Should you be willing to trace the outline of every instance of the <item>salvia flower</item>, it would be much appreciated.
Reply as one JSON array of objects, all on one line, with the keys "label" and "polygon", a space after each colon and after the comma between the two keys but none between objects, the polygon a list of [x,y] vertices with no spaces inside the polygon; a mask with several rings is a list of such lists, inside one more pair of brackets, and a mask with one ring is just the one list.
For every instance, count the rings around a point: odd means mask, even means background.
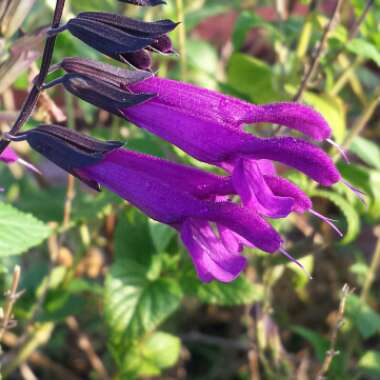
[{"label": "salvia flower", "polygon": [[87,137],[59,126],[44,125],[12,138],[15,141],[26,140],[33,148],[58,165],[73,174],[86,183],[102,185],[137,207],[150,217],[160,222],[167,224],[179,231],[182,239],[189,252],[199,277],[206,282],[215,279],[226,282],[235,279],[246,265],[246,259],[240,254],[244,245],[257,247],[269,253],[281,249],[281,238],[271,225],[254,211],[228,201],[226,196],[234,192],[230,177],[219,176],[191,167],[120,148],[120,144],[114,141],[104,142]]},{"label": "salvia flower", "polygon": [[71,19],[63,26],[56,30],[52,30],[51,33],[59,32],[67,29],[73,35],[88,45],[102,53],[114,59],[131,64],[134,67],[146,70],[150,69],[152,62],[150,52],[153,51],[163,54],[170,54],[174,52],[171,41],[167,34],[178,25],[170,20],[161,20],[153,22],[146,22],[133,19],[120,15],[116,14],[97,12],[84,12]]},{"label": "salvia flower", "polygon": [[[258,138],[244,131],[243,126],[248,123],[267,122],[279,124],[302,133],[309,137],[319,141],[328,140],[331,134],[331,129],[321,115],[308,106],[290,102],[256,105],[232,97],[184,83],[150,76],[137,81],[129,80],[130,75],[125,73],[117,77],[110,65],[103,66],[104,73],[100,75],[98,67],[90,61],[82,62],[75,58],[66,58],[60,66],[69,72],[85,73],[118,88],[122,87],[134,95],[151,93],[151,97],[145,101],[127,108],[120,109],[116,114],[120,115],[120,111],[128,120],[177,146],[199,160],[222,167],[232,175],[233,183],[244,204],[250,206],[262,215],[274,218],[285,217],[291,212],[302,212],[309,211],[331,224],[329,220],[312,210],[310,199],[292,183],[273,174],[274,167],[270,176],[265,172],[272,161],[277,161],[297,169],[324,186],[329,186],[343,180],[329,156],[320,148],[302,139],[290,137]],[[91,99],[81,98],[91,102]]]}]

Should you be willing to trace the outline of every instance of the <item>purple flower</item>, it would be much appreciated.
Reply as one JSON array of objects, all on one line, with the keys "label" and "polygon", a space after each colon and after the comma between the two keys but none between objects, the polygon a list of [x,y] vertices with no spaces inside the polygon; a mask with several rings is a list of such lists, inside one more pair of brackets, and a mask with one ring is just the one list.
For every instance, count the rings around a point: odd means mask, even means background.
[{"label": "purple flower", "polygon": [[328,138],[331,133],[329,126],[319,114],[309,107],[294,103],[282,103],[259,106],[195,86],[161,78],[152,77],[127,86],[128,90],[136,94],[149,92],[156,93],[156,97],[136,105],[121,110],[128,120],[177,146],[198,160],[219,166],[231,173],[234,185],[244,204],[250,205],[261,214],[271,217],[284,217],[292,211],[310,209],[310,203],[305,195],[291,183],[278,177],[266,178],[258,161],[263,160],[277,161],[297,169],[324,186],[330,186],[342,179],[330,157],[320,148],[299,138],[289,137],[258,138],[244,131],[243,127],[245,123],[264,122],[278,123],[299,131],[315,139],[322,140]]},{"label": "purple flower", "polygon": [[120,148],[120,141],[100,141],[61,126],[53,125],[42,125],[22,134],[7,137],[14,141],[27,141],[31,147],[96,190],[102,185],[140,209],[151,218],[169,225],[179,231],[182,239],[189,252],[199,276],[204,281],[215,279],[226,282],[235,279],[244,268],[247,260],[240,254],[244,246],[257,247],[269,253],[279,250],[284,253],[281,247],[282,239],[269,223],[253,210],[231,202],[227,197],[236,194],[231,177],[212,174],[195,168]]}]

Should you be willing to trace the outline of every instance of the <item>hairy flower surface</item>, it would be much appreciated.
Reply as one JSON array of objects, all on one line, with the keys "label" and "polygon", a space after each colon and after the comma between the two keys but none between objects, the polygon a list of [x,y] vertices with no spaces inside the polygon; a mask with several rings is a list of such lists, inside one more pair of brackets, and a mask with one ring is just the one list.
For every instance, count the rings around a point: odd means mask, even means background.
[{"label": "hairy flower surface", "polygon": [[62,168],[96,189],[102,185],[137,207],[150,217],[158,221],[169,225],[179,231],[182,239],[189,252],[199,276],[204,281],[215,279],[222,281],[230,281],[236,278],[245,266],[246,260],[241,254],[244,245],[259,248],[271,254],[281,248],[282,239],[272,226],[255,211],[229,201],[227,196],[235,192],[231,178],[227,176],[220,176],[191,167],[120,148],[120,143],[114,141],[104,142],[85,136],[61,126],[43,125],[12,138],[16,141],[26,140],[31,147]]}]

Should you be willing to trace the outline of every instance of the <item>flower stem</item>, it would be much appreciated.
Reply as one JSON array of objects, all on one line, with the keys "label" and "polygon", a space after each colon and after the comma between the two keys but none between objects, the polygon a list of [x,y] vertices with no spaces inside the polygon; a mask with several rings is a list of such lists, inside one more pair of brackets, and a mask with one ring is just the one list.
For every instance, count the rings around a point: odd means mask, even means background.
[{"label": "flower stem", "polygon": [[178,27],[179,48],[180,58],[180,76],[182,81],[185,81],[187,77],[187,64],[186,41],[186,35],[185,16],[184,9],[183,0],[176,0],[177,18],[181,23]]},{"label": "flower stem", "polygon": [[375,279],[377,270],[379,268],[380,264],[380,228],[378,227],[374,229],[377,236],[377,241],[374,253],[371,262],[370,268],[368,273],[367,273],[365,281],[360,295],[361,300],[367,303],[370,290]]},{"label": "flower stem", "polygon": [[[13,126],[9,132],[11,135],[15,135],[22,127],[32,114],[40,94],[42,86],[48,73],[52,58],[56,37],[57,36],[49,36],[46,40],[42,58],[41,68],[39,73],[32,88],[24,102],[20,112]],[[65,2],[65,0],[57,0],[52,22],[50,27],[53,29],[57,28],[60,24],[61,19]],[[10,141],[4,140],[0,140],[0,155],[4,150],[9,145]]]}]

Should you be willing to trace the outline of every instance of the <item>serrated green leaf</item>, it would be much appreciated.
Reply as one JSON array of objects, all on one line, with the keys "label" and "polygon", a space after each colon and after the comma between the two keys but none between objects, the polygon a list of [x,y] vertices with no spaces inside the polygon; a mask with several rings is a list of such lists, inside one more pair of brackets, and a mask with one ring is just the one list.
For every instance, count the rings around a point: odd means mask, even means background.
[{"label": "serrated green leaf", "polygon": [[148,268],[131,260],[119,260],[114,263],[106,277],[105,288],[105,314],[107,323],[111,331],[111,338],[114,344],[121,345],[127,344],[130,339],[143,336],[146,333],[151,331],[155,328],[177,309],[181,300],[181,290],[175,279],[159,278],[151,281],[147,276],[149,272],[149,266]]},{"label": "serrated green leaf", "polygon": [[181,280],[182,287],[186,295],[196,297],[202,302],[209,304],[216,304],[222,306],[228,306],[249,304],[261,300],[263,296],[263,290],[262,285],[254,284],[250,281],[242,274],[235,281],[228,283],[223,283],[216,281],[214,281],[208,284],[201,283],[198,278],[195,277],[194,273],[189,271]]},{"label": "serrated green leaf", "polygon": [[360,333],[364,338],[368,338],[374,335],[378,331],[380,330],[380,315],[375,312],[356,295],[352,294],[348,296],[346,304],[347,315],[351,318]]},{"label": "serrated green leaf", "polygon": [[22,253],[33,247],[38,245],[50,235],[51,231],[49,227],[34,217],[33,215],[22,212],[7,204],[0,202],[0,256],[4,256],[17,255]]},{"label": "serrated green leaf", "polygon": [[337,206],[341,211],[345,217],[347,224],[347,230],[343,238],[339,243],[347,244],[354,240],[360,231],[360,219],[358,214],[354,207],[344,198],[339,194],[324,190],[315,190],[309,195],[325,198],[329,200]]}]

